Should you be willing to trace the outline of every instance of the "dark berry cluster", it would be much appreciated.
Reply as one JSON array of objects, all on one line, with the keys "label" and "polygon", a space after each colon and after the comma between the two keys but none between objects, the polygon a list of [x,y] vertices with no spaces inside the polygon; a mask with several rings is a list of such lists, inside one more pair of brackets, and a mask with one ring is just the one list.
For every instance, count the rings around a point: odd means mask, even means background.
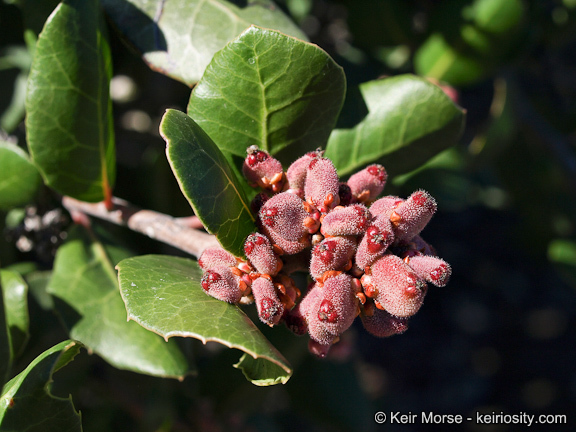
[{"label": "dark berry cluster", "polygon": [[[310,334],[310,352],[323,357],[358,315],[367,331],[379,338],[405,332],[409,318],[421,308],[428,284],[445,286],[452,270],[419,235],[436,211],[436,202],[426,191],[418,190],[405,200],[392,195],[379,198],[388,177],[383,166],[374,164],[351,176],[347,182],[340,182],[334,165],[321,151],[311,152],[296,160],[285,173],[278,160],[256,147],[250,147],[243,166],[243,173],[251,185],[264,189],[252,202],[252,208],[257,217],[259,231],[248,236],[244,245],[245,257],[236,257],[221,248],[209,248],[201,256],[198,263],[204,272],[201,283],[205,291],[215,298],[232,303],[255,303],[261,320],[271,326],[284,322],[295,334]],[[299,291],[290,275],[297,271],[308,271],[312,281],[305,292]]]}]

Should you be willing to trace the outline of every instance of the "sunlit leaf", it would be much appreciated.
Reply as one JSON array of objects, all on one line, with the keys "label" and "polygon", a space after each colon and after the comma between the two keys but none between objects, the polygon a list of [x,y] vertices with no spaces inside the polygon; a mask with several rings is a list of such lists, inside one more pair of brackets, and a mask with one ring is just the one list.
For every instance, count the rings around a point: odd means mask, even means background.
[{"label": "sunlit leaf", "polygon": [[275,385],[281,383],[286,383],[289,377],[286,374],[286,370],[282,367],[274,363],[262,358],[255,358],[247,353],[243,354],[238,363],[233,366],[242,371],[247,380],[251,381],[254,385],[263,386]]},{"label": "sunlit leaf", "polygon": [[346,88],[344,72],[325,51],[316,46],[271,30],[251,27],[215,55],[201,80],[192,93],[187,112],[227,155],[237,156],[236,161],[243,161],[248,146],[255,145],[271,153],[285,164],[289,164],[301,155],[318,147],[324,147],[342,106]]},{"label": "sunlit leaf", "polygon": [[108,197],[115,178],[115,151],[109,90],[109,83],[111,75],[111,62],[105,27],[97,0],[65,0],[52,13],[38,39],[29,79],[26,102],[27,118],[26,122],[27,138],[32,158],[38,167],[46,183],[61,193],[86,201],[101,201]]},{"label": "sunlit leaf", "polygon": [[361,85],[360,89],[369,111],[368,115],[357,125],[349,129],[335,129],[330,137],[325,155],[332,160],[341,175],[349,175],[368,164],[377,162],[384,165],[389,174],[394,175],[404,173],[416,168],[441,151],[456,143],[463,127],[464,113],[440,88],[421,78],[409,75],[403,75],[385,79],[367,82]]},{"label": "sunlit leaf", "polygon": [[270,0],[235,2],[220,0],[203,1],[199,0],[100,0],[106,11],[116,26],[143,56],[144,60],[154,69],[190,85],[198,81],[214,54],[252,24],[281,31],[286,34],[306,40],[304,33]]},{"label": "sunlit leaf", "polygon": [[197,338],[203,342],[215,341],[231,348],[236,348],[246,353],[237,366],[242,369],[248,379],[258,385],[269,385],[288,381],[293,371],[287,361],[262,334],[254,324],[237,306],[217,300],[207,295],[202,288],[200,282],[202,272],[195,261],[189,259],[159,255],[146,255],[123,260],[118,265],[120,287],[130,318],[146,328],[166,338],[176,336]]},{"label": "sunlit leaf", "polygon": [[168,110],[162,120],[160,131],[167,143],[166,152],[170,164],[182,191],[207,230],[216,236],[222,246],[237,256],[242,256],[245,238],[255,229],[254,218],[251,213],[248,200],[236,176],[227,161],[211,139],[188,115],[175,110]]}]

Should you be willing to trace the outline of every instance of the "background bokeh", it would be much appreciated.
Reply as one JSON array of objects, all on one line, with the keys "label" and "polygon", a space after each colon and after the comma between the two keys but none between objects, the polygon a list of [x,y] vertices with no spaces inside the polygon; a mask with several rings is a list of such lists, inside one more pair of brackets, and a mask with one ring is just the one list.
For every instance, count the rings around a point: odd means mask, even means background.
[{"label": "background bokeh", "polygon": [[[438,201],[439,210],[422,235],[454,269],[452,279],[446,288],[430,288],[424,305],[405,334],[382,340],[372,338],[356,323],[324,361],[308,355],[305,338],[296,338],[283,328],[262,330],[294,366],[295,374],[286,385],[263,388],[252,386],[233,365],[241,353],[191,340],[181,341],[186,352],[195,358],[200,373],[181,382],[148,377],[116,370],[95,356],[80,356],[57,376],[54,392],[71,396],[81,412],[85,431],[402,431],[447,430],[443,425],[377,425],[373,420],[375,412],[459,414],[476,418],[476,412],[515,414],[567,414],[568,425],[535,425],[530,430],[571,430],[576,423],[576,325],[576,0],[363,0],[285,0],[278,3],[299,24],[311,40],[329,52],[345,69],[351,94],[360,83],[386,75],[417,73],[438,81],[467,113],[467,124],[459,143],[414,172],[391,180],[384,193],[405,196],[420,188],[428,190]],[[191,89],[152,70],[111,31],[115,77],[112,83],[119,164],[116,194],[142,206],[177,216],[190,215],[190,208],[180,193],[164,155],[164,142],[157,133],[160,119],[167,107],[185,110]],[[30,60],[24,44],[21,12],[15,2],[0,1],[0,106],[2,134],[12,140],[24,143],[21,88]],[[29,357],[22,358],[22,366],[49,346],[66,338],[57,318],[31,301],[32,326]],[[3,264],[33,258],[49,268],[51,253],[19,252],[10,241],[14,235],[6,229],[0,256]],[[124,229],[107,226],[137,252],[180,253]],[[488,431],[521,430],[517,425],[480,426],[467,421],[457,430]],[[342,114],[353,119],[356,112],[353,100]]]}]

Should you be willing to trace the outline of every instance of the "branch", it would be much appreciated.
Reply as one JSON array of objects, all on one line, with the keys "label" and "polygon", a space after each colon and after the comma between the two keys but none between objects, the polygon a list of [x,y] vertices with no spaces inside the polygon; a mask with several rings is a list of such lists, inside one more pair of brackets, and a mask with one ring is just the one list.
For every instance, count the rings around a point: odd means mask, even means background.
[{"label": "branch", "polygon": [[185,218],[174,218],[165,214],[149,210],[142,210],[119,198],[112,197],[113,209],[108,211],[103,202],[97,203],[89,203],[77,200],[70,197],[63,197],[62,204],[71,214],[74,218],[78,213],[90,215],[131,229],[146,235],[151,238],[175,247],[198,258],[207,247],[219,246],[216,237],[191,227],[199,225],[195,219]]}]

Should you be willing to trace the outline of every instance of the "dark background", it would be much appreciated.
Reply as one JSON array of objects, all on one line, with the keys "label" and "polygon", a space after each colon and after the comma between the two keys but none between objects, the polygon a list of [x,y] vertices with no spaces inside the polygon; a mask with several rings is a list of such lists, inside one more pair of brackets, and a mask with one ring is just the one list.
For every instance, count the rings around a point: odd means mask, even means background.
[{"label": "dark background", "polygon": [[[515,414],[567,414],[568,425],[531,426],[530,430],[571,430],[576,423],[575,311],[576,301],[576,159],[574,130],[576,126],[576,10],[571,1],[526,0],[521,39],[487,65],[477,80],[455,86],[459,104],[468,111],[464,135],[446,157],[408,176],[391,180],[384,193],[405,196],[422,187],[438,200],[439,210],[422,235],[454,269],[448,287],[430,289],[424,305],[405,334],[382,340],[371,337],[356,322],[324,361],[308,355],[305,338],[296,338],[283,328],[262,330],[294,366],[294,375],[286,385],[263,388],[252,386],[233,365],[241,354],[210,343],[203,347],[199,341],[181,341],[185,350],[194,356],[200,373],[181,382],[148,377],[114,369],[95,356],[82,355],[57,375],[55,393],[63,395],[71,393],[76,407],[81,410],[85,431],[245,431],[446,430],[448,426],[421,425],[420,413],[455,414],[476,418],[476,412]],[[414,54],[432,32],[440,1],[293,1],[279,3],[299,23],[313,41],[329,52],[346,70],[349,88],[380,76],[414,72]],[[111,31],[115,75],[123,75],[135,91],[125,99],[116,99],[114,107],[118,150],[118,178],[115,194],[141,206],[181,217],[191,213],[175,182],[164,156],[164,143],[157,133],[159,120],[168,106],[185,110],[191,89],[152,71]],[[35,355],[67,337],[55,317],[31,302],[32,338],[29,349]],[[0,54],[23,42],[20,9],[0,1]],[[179,253],[125,230],[108,226],[140,253]],[[0,69],[0,108],[4,113],[12,99],[18,67]],[[418,414],[415,425],[377,425],[373,419],[376,411]],[[465,421],[457,430],[484,431],[525,430],[520,425],[481,426]],[[22,142],[25,133],[20,122],[8,132]],[[16,250],[4,250],[3,260],[22,258]],[[473,2],[451,1],[454,12]],[[35,257],[47,267],[50,259],[44,255]],[[406,31],[392,32],[391,20]],[[342,116],[355,116],[355,109],[348,107]]]}]

